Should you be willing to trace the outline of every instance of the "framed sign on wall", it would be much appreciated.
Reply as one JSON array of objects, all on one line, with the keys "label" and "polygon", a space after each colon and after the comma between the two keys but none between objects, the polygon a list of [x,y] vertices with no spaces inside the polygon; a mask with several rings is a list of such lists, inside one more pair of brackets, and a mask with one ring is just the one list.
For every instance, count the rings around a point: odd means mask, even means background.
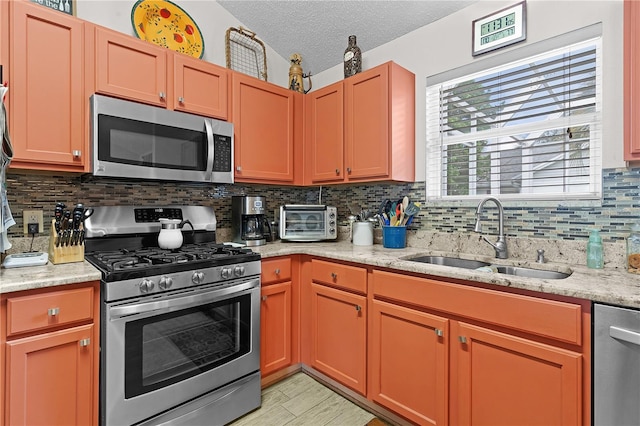
[{"label": "framed sign on wall", "polygon": [[472,55],[475,56],[482,54],[516,43],[526,40],[526,2],[524,1],[473,21],[472,28]]},{"label": "framed sign on wall", "polygon": [[31,0],[32,2],[37,3],[49,8],[71,15],[75,14],[74,8],[74,4],[76,0]]}]

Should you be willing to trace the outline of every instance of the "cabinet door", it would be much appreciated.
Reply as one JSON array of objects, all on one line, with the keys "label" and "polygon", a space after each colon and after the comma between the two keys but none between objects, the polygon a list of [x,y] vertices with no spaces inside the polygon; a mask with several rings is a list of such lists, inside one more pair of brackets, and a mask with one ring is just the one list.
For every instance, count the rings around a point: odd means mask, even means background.
[{"label": "cabinet door", "polygon": [[387,66],[380,66],[345,79],[345,132],[346,154],[346,179],[383,178],[389,176],[389,97],[389,74]]},{"label": "cabinet door", "polygon": [[504,425],[582,425],[582,355],[525,339],[464,323],[452,323],[452,351],[451,384],[452,424],[465,425],[479,424]]},{"label": "cabinet door", "polygon": [[448,424],[448,351],[449,338],[448,319],[380,301],[372,301],[369,359],[370,365],[369,383],[370,399],[394,411],[419,424],[444,425]]},{"label": "cabinet door", "polygon": [[8,425],[88,425],[97,423],[97,415],[93,411],[93,361],[96,342],[88,341],[94,334],[92,325],[86,325],[13,341],[6,344],[7,377],[6,390],[6,406]]},{"label": "cabinet door", "polygon": [[291,297],[292,285],[290,281],[263,287],[261,291],[262,300],[261,307],[261,368],[262,377],[267,375],[291,364],[291,345],[292,341],[291,330]]},{"label": "cabinet door", "polygon": [[228,89],[228,70],[207,62],[181,54],[172,54],[173,65],[174,87],[172,103],[172,109],[227,120],[228,101],[227,97]]},{"label": "cabinet door", "polygon": [[624,159],[627,161],[633,161],[640,160],[640,5],[637,1],[629,0],[625,0],[624,5],[624,98]]},{"label": "cabinet door", "polygon": [[11,135],[14,151],[13,167],[69,171],[87,171],[89,166],[88,140],[84,137],[85,109],[83,70],[84,56],[84,45],[83,22],[75,18],[37,5],[17,1],[11,3],[10,70],[9,112]]},{"label": "cabinet door", "polygon": [[310,183],[339,182],[344,180],[344,135],[343,102],[344,98],[343,81],[310,93],[306,95],[305,100],[307,108],[307,116],[308,130],[306,144],[308,150],[306,157]]},{"label": "cabinet door", "polygon": [[235,179],[240,182],[292,183],[294,179],[294,100],[293,91],[238,73],[233,73],[233,113],[232,120],[234,124],[235,140]]},{"label": "cabinet door", "polygon": [[138,40],[130,36],[97,26],[95,35],[96,73],[96,91],[130,100],[143,102],[163,107],[167,106],[167,50],[163,48],[144,41]]},{"label": "cabinet door", "polygon": [[366,388],[366,300],[367,298],[313,283],[311,287],[311,363],[313,367],[359,393],[365,396]]}]

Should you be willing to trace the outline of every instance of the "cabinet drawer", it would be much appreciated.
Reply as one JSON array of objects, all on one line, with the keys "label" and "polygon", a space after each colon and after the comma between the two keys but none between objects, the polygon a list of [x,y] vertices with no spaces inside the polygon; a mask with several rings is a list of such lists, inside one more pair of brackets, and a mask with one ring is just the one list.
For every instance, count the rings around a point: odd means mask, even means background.
[{"label": "cabinet drawer", "polygon": [[79,289],[66,290],[28,296],[7,298],[7,336],[30,331],[41,330],[58,326],[93,319],[93,288],[83,288]]},{"label": "cabinet drawer", "polygon": [[413,277],[379,271],[374,271],[372,284],[374,296],[379,296],[458,315],[476,320],[578,345],[582,345],[582,305],[543,299],[487,289],[448,283],[425,278]]},{"label": "cabinet drawer", "polygon": [[273,283],[290,280],[291,278],[291,259],[287,257],[288,258],[281,258],[265,260],[262,261],[261,284],[264,286]]},{"label": "cabinet drawer", "polygon": [[318,260],[314,259],[312,262],[312,280],[315,282],[323,283],[365,294],[367,291],[367,269],[356,267]]}]

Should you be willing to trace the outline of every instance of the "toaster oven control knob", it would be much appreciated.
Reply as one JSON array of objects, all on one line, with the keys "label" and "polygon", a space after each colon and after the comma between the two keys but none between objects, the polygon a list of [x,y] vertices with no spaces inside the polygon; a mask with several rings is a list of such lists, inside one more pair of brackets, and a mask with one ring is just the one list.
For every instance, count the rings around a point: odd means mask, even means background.
[{"label": "toaster oven control knob", "polygon": [[159,288],[159,289],[164,290],[168,289],[172,286],[173,282],[173,279],[170,277],[162,276],[158,284]]},{"label": "toaster oven control knob", "polygon": [[222,268],[221,271],[221,277],[224,279],[228,279],[233,277],[233,271],[230,267],[228,268]]},{"label": "toaster oven control knob", "polygon": [[[336,214],[334,213],[330,213],[329,216],[330,219],[334,219],[336,218]],[[334,223],[333,221],[330,223]]]},{"label": "toaster oven control knob", "polygon": [[241,277],[245,274],[245,270],[244,266],[236,266],[234,269],[234,275],[237,277]]},{"label": "toaster oven control knob", "polygon": [[147,279],[143,279],[139,285],[140,291],[143,293],[148,293],[152,291],[154,287],[154,282],[151,280]]},{"label": "toaster oven control knob", "polygon": [[195,284],[200,284],[204,282],[205,277],[203,272],[194,272],[192,276],[192,282]]}]

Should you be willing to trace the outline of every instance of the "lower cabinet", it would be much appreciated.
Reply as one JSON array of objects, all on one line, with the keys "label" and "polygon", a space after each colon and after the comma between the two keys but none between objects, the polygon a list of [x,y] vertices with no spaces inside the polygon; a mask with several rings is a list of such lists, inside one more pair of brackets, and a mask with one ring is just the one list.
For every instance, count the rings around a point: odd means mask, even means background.
[{"label": "lower cabinet", "polygon": [[98,425],[99,317],[99,282],[93,282],[50,289],[9,293],[0,297],[0,367],[5,371],[0,386],[0,405],[4,402],[2,425]]},{"label": "lower cabinet", "polygon": [[310,363],[312,367],[361,394],[366,396],[367,328],[366,269],[314,259],[311,261],[312,279],[310,286]]}]

